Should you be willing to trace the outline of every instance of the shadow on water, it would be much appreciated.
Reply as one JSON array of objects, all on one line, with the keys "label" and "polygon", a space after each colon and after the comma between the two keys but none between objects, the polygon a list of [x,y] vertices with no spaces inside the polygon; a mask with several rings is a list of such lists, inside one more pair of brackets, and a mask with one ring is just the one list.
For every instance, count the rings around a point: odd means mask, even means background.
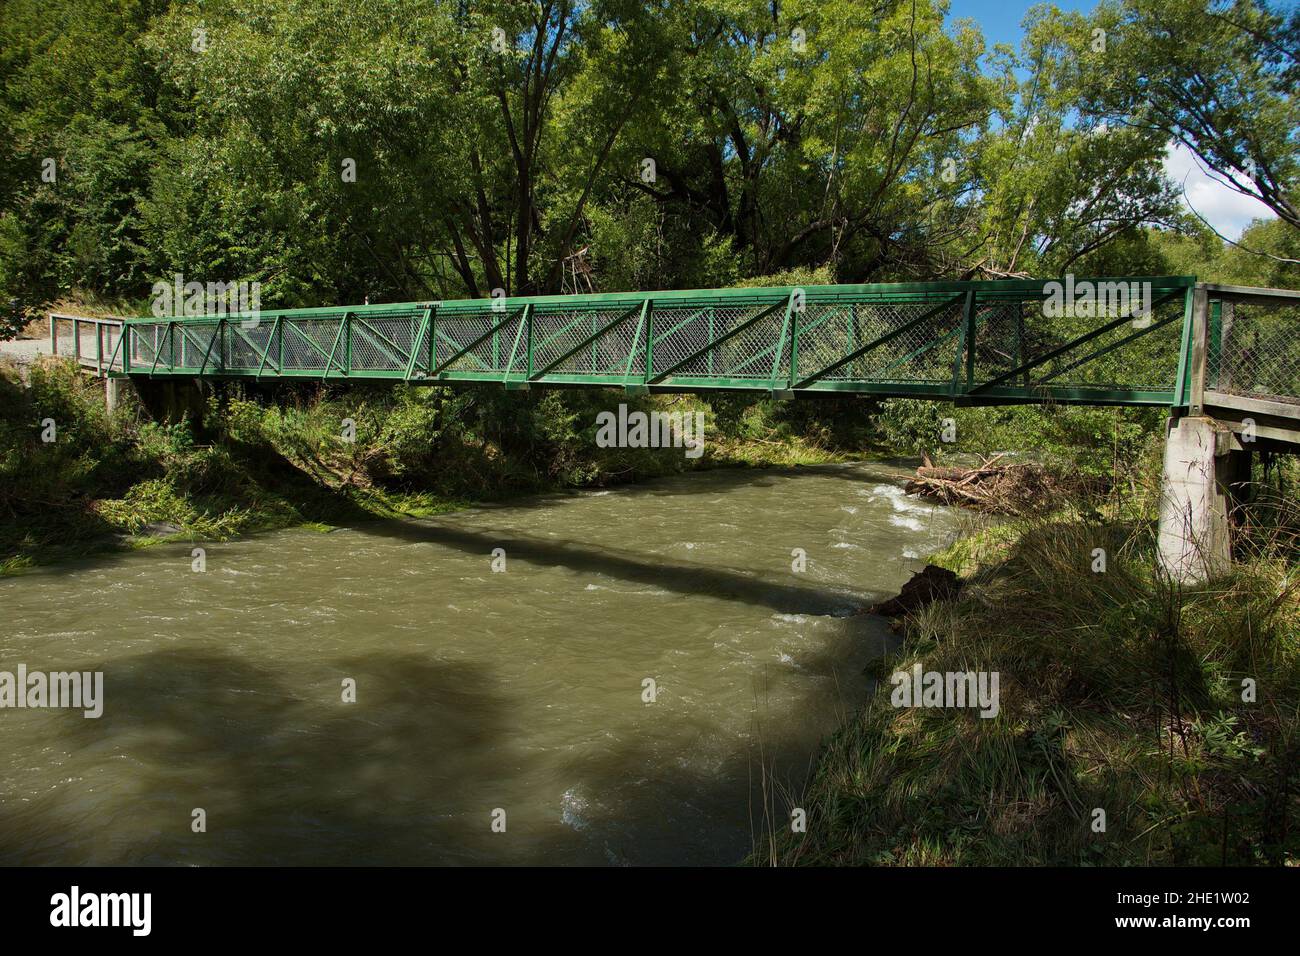
[{"label": "shadow on water", "polygon": [[[492,779],[463,777],[473,754],[508,739],[507,702],[484,666],[439,662],[413,654],[379,655],[338,663],[338,672],[357,679],[358,702],[342,704],[339,685],[289,689],[280,679],[235,657],[210,651],[166,649],[115,661],[106,668],[106,713],[97,721],[62,712],[68,749],[123,755],[135,764],[134,785],[140,801],[126,817],[149,816],[150,826],[114,833],[116,821],[102,818],[88,795],[77,794],[75,819],[68,814],[74,801],[52,802],[37,820],[0,809],[0,861],[8,863],[82,862],[120,863],[405,864],[457,862],[468,821],[448,815],[439,782],[459,778],[458,787],[479,788],[490,802]],[[192,833],[191,814],[196,807],[207,811],[207,833]]]},{"label": "shadow on water", "polygon": [[[543,818],[511,815],[505,835],[490,832],[491,811],[527,791],[529,769],[540,756],[510,744],[519,734],[520,711],[486,666],[437,662],[416,654],[375,655],[337,662],[337,672],[357,679],[358,703],[343,705],[336,683],[296,688],[236,657],[207,650],[165,649],[114,661],[105,673],[108,705],[102,718],[90,721],[73,712],[45,712],[59,723],[59,743],[89,770],[29,804],[0,807],[0,864],[369,865],[603,863],[607,864],[736,863],[751,849],[751,823],[761,829],[758,753],[797,784],[808,768],[807,742],[797,742],[781,725],[763,727],[748,741],[729,741],[717,763],[698,766],[666,761],[655,749],[656,720],[691,719],[647,713],[646,727],[596,756],[575,757],[563,767],[564,777],[577,782],[572,802]],[[131,794],[87,786],[105,760],[129,760],[133,766]],[[191,814],[197,806],[207,813],[207,833],[192,833]],[[754,779],[748,799],[736,780]],[[822,666],[844,667],[839,652]],[[781,804],[774,817],[784,821],[789,811]]]},{"label": "shadow on water", "polygon": [[426,522],[381,522],[354,529],[360,532],[457,549],[466,553],[489,555],[494,548],[503,548],[510,559],[545,567],[562,567],[576,571],[603,574],[672,591],[685,596],[706,596],[770,609],[782,613],[844,616],[866,603],[844,593],[804,586],[777,583],[730,569],[667,560],[661,556],[641,558],[630,552],[588,544],[557,542],[528,535],[474,531]]},{"label": "shadow on water", "polygon": [[[74,758],[79,775],[23,804],[0,805],[0,863],[395,865],[478,863],[730,863],[749,853],[764,817],[760,778],[769,766],[797,797],[809,770],[809,742],[785,716],[822,700],[877,647],[878,621],[844,620],[842,636],[795,665],[820,678],[774,716],[764,717],[759,686],[749,739],[718,740],[705,759],[682,760],[656,746],[661,737],[673,737],[659,721],[692,721],[691,715],[648,707],[644,725],[595,753],[576,752],[559,764],[566,798],[554,811],[512,814],[506,835],[490,832],[491,811],[521,803],[544,760],[525,746],[528,708],[502,683],[489,663],[446,662],[415,653],[382,653],[332,662],[335,673],[357,679],[358,703],[341,704],[339,682],[293,683],[290,670],[271,670],[217,649],[166,648],[111,661],[104,670],[109,706],[99,721],[68,712],[46,712],[58,724],[57,745]],[[451,527],[448,522],[359,522],[355,532],[485,554],[503,546],[514,560],[614,576],[685,594],[721,598],[792,614],[843,614],[856,604],[850,596],[813,587],[773,583],[736,570],[673,561],[595,545]],[[97,771],[112,759],[131,762],[131,792],[93,786]],[[691,494],[719,493],[760,476],[744,472],[705,474]],[[207,833],[191,832],[191,812],[198,806],[207,812]],[[619,493],[660,494],[670,490],[651,486],[621,488]],[[779,798],[772,818],[785,825],[789,807]],[[811,470],[764,475],[763,480],[815,473]]]},{"label": "shadow on water", "polygon": [[[562,541],[509,531],[499,533],[455,526],[454,518],[365,522],[350,528],[358,533],[449,547],[470,554],[490,554],[494,548],[504,548],[510,559],[545,567],[563,567],[574,571],[603,574],[689,596],[704,595],[791,614],[844,615],[870,602],[854,593],[774,582],[735,569],[666,559],[661,555],[650,555],[584,542]],[[780,480],[795,481],[802,477],[835,477],[861,484],[870,479],[889,480],[889,474],[865,475],[860,466],[832,465],[758,472],[731,470],[693,474],[690,481],[662,479],[643,484],[621,486],[612,492],[627,497],[655,496],[671,499],[687,495],[723,495],[738,487],[774,487]],[[494,511],[523,512],[539,506],[554,506],[556,495],[486,506],[480,512],[490,516]]]}]

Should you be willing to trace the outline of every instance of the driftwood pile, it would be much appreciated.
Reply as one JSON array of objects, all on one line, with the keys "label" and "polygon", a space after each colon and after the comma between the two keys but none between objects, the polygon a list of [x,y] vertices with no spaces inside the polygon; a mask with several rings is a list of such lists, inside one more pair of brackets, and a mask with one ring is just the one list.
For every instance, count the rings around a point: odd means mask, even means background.
[{"label": "driftwood pile", "polygon": [[948,505],[958,505],[989,513],[1021,514],[1042,506],[1058,492],[1058,483],[1046,469],[1034,462],[998,464],[1003,455],[998,455],[973,468],[933,466],[926,457],[925,463],[905,485],[905,491],[928,500]]}]

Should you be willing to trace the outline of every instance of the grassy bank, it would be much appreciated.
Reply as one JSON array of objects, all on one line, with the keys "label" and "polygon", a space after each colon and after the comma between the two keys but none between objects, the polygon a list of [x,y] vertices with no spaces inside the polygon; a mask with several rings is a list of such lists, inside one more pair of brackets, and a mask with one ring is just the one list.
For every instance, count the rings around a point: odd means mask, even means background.
[{"label": "grassy bank", "polygon": [[[807,834],[778,833],[753,856],[756,863],[845,865],[1295,864],[1300,855],[1300,512],[1295,503],[1295,470],[1261,491],[1249,525],[1241,529],[1233,574],[1206,587],[1183,590],[1156,571],[1154,510],[1158,472],[1149,467],[1108,499],[1070,502],[1051,515],[972,526],[971,532],[935,560],[967,576],[963,592],[905,619],[902,649],[879,664],[877,692],[826,746],[801,804],[808,812]],[[893,707],[890,676],[920,663],[923,672],[998,671],[1001,711],[988,720],[967,709]]]},{"label": "grassy bank", "polygon": [[[508,393],[494,388],[459,390],[382,385],[329,387],[313,384],[261,392],[232,385],[209,393],[203,414],[174,423],[157,422],[132,396],[112,415],[104,409],[102,384],[84,378],[67,362],[47,361],[32,368],[24,383],[13,366],[0,370],[0,574],[98,551],[179,538],[220,539],[256,531],[297,526],[326,527],[377,518],[430,515],[479,502],[550,490],[614,485],[701,468],[784,466],[832,461],[863,452],[867,442],[842,403],[809,408],[720,397],[711,403],[683,396],[632,398],[608,391]],[[622,402],[637,410],[705,414],[706,436],[701,457],[687,457],[682,448],[598,448],[596,415]]]}]

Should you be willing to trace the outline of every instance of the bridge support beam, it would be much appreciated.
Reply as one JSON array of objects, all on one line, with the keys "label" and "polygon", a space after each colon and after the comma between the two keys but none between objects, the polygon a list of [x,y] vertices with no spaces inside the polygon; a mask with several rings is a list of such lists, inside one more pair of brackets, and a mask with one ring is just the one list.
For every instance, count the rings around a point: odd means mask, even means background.
[{"label": "bridge support beam", "polygon": [[1211,418],[1190,416],[1170,421],[1166,441],[1159,520],[1159,557],[1162,567],[1179,583],[1191,585],[1203,583],[1227,572],[1231,562],[1231,488],[1249,480],[1250,456],[1227,426]]}]

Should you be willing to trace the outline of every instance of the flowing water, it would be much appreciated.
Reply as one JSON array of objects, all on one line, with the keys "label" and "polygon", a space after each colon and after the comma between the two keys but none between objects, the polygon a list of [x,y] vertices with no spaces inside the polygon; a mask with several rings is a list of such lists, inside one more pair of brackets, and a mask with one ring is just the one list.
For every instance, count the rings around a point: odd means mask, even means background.
[{"label": "flowing water", "polygon": [[[0,709],[0,862],[90,864],[735,863],[761,839],[766,791],[783,826],[797,801],[819,741],[861,702],[869,686],[863,667],[892,640],[882,620],[849,612],[894,592],[953,531],[954,516],[902,496],[897,469],[873,464],[768,472],[708,472],[616,490],[549,496],[422,521],[377,523],[329,533],[285,532],[206,546],[206,571],[192,571],[191,545],[169,545],[0,580],[0,671],[101,671],[104,715],[92,720],[71,709]],[[794,548],[807,552],[806,571],[793,572]],[[344,702],[346,682],[355,682],[355,702]],[[504,550],[504,571],[492,567],[497,548]]]}]

